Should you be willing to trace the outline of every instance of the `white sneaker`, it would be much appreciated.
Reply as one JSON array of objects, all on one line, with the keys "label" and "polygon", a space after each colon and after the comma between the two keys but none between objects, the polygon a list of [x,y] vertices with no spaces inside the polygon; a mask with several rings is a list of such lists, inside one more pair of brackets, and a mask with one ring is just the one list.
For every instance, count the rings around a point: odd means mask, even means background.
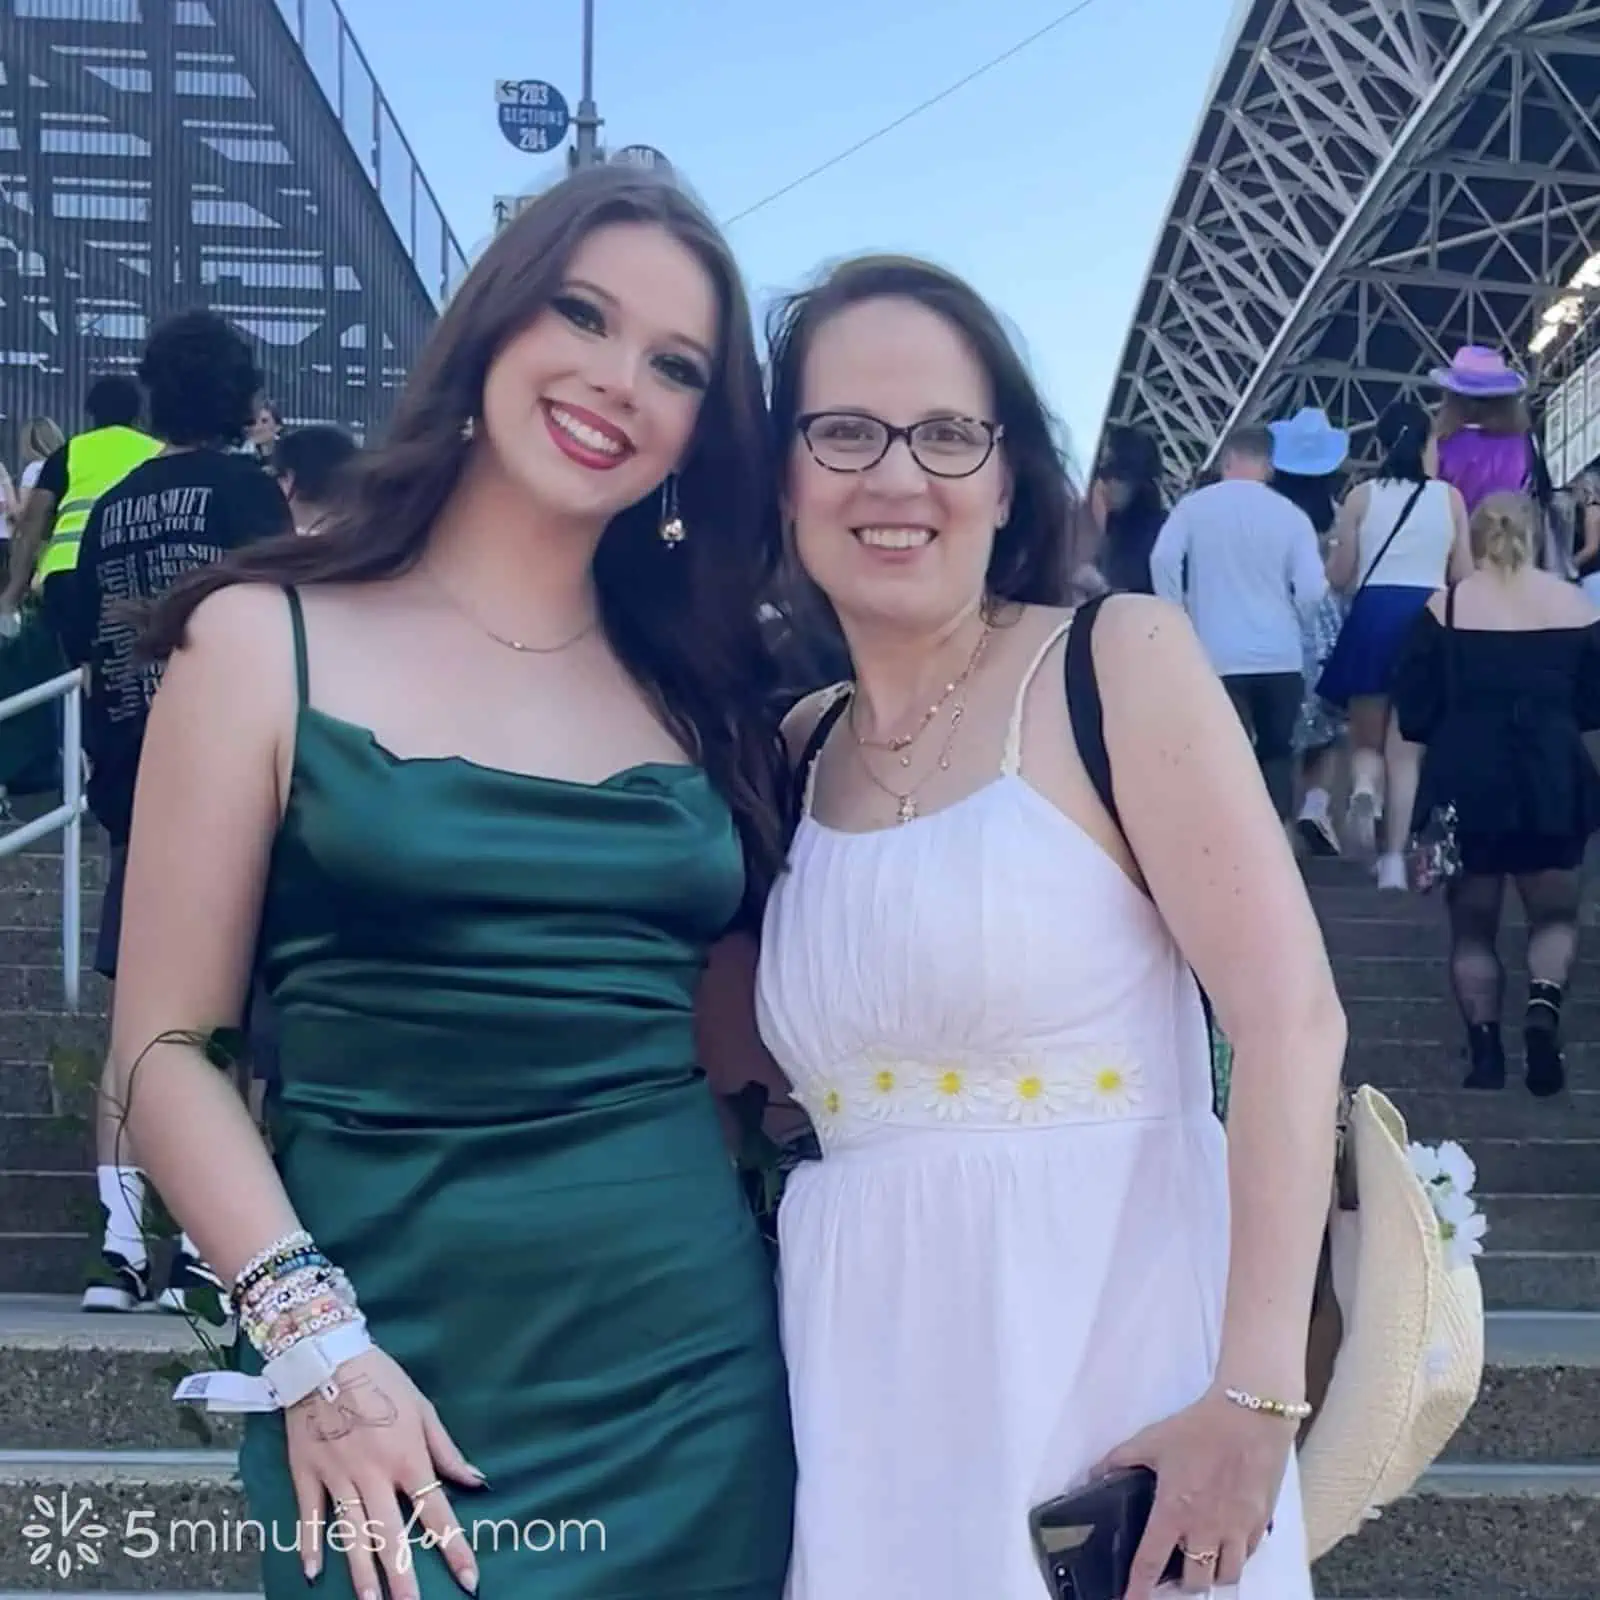
[{"label": "white sneaker", "polygon": [[1376,875],[1377,886],[1380,891],[1393,892],[1406,892],[1410,888],[1403,856],[1398,853],[1386,853],[1378,859]]},{"label": "white sneaker", "polygon": [[1346,831],[1361,854],[1370,854],[1376,849],[1377,825],[1382,813],[1376,793],[1368,789],[1357,789],[1350,797],[1346,815]]},{"label": "white sneaker", "polygon": [[1302,808],[1296,823],[1297,832],[1311,855],[1322,857],[1338,857],[1341,853],[1341,846],[1330,817],[1326,797],[1308,799]]}]

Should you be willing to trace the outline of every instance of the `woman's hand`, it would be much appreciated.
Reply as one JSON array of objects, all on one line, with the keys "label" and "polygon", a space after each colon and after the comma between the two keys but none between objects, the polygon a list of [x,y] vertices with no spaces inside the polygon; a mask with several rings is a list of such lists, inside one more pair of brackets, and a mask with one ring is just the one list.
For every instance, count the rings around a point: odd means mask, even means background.
[{"label": "woman's hand", "polygon": [[1157,1491],[1150,1521],[1134,1560],[1127,1600],[1150,1600],[1176,1547],[1185,1552],[1183,1588],[1198,1593],[1239,1583],[1244,1564],[1268,1532],[1297,1431],[1294,1423],[1268,1414],[1248,1411],[1227,1400],[1220,1388],[1213,1388],[1197,1403],[1138,1434],[1104,1460],[1094,1476],[1143,1465],[1157,1475]]},{"label": "woman's hand", "polygon": [[437,1413],[396,1362],[376,1348],[339,1366],[336,1376],[339,1397],[331,1401],[319,1392],[298,1403],[287,1414],[288,1457],[301,1521],[299,1546],[308,1582],[322,1570],[324,1543],[347,1556],[359,1600],[383,1600],[377,1565],[382,1564],[390,1600],[420,1600],[410,1539],[416,1528],[424,1548],[440,1548],[457,1582],[470,1596],[477,1593],[478,1571],[472,1550],[438,1479],[447,1478],[474,1489],[485,1487],[484,1475],[469,1463],[445,1429]]}]

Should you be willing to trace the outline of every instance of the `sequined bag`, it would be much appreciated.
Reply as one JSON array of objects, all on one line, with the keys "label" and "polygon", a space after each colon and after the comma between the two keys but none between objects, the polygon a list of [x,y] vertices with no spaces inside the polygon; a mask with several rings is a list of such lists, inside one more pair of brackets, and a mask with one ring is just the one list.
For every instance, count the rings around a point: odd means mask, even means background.
[{"label": "sequined bag", "polygon": [[1413,833],[1407,844],[1406,859],[1408,881],[1415,892],[1426,895],[1461,872],[1461,859],[1457,833],[1457,813],[1453,804],[1446,804],[1432,809],[1421,828]]}]

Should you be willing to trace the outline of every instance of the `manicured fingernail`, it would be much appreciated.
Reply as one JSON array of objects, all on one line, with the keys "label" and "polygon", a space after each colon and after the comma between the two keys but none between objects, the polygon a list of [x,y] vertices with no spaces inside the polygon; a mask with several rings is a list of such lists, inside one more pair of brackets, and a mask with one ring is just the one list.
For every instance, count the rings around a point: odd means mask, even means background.
[{"label": "manicured fingernail", "polygon": [[461,1577],[461,1585],[466,1593],[473,1596],[477,1596],[479,1585],[479,1574],[476,1568],[465,1570]]}]

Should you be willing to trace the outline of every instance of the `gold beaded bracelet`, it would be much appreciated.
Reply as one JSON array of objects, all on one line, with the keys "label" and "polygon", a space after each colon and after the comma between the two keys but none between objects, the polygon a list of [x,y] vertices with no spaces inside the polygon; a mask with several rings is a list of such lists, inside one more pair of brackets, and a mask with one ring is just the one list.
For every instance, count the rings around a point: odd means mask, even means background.
[{"label": "gold beaded bracelet", "polygon": [[1291,1403],[1258,1396],[1242,1390],[1230,1388],[1224,1391],[1226,1399],[1237,1406],[1255,1413],[1270,1415],[1284,1420],[1298,1422],[1303,1421],[1312,1415],[1313,1407],[1307,1402]]}]

